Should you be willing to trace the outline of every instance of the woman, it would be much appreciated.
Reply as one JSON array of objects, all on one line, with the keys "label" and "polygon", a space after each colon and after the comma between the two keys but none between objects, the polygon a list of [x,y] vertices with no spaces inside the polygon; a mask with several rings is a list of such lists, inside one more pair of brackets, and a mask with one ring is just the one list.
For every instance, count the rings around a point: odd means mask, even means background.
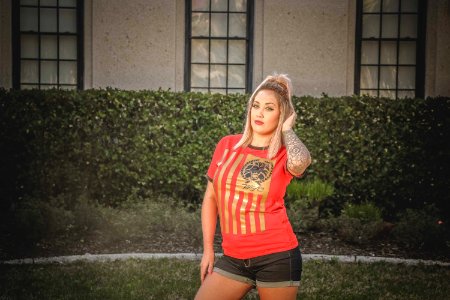
[{"label": "woman", "polygon": [[[208,182],[202,205],[202,226],[204,245],[204,251],[200,266],[201,285],[195,299],[241,299],[250,290],[256,286],[261,299],[295,299],[301,276],[301,256],[296,237],[288,220],[283,199],[287,185],[294,176],[300,177],[311,162],[309,151],[292,130],[296,116],[291,99],[292,91],[290,79],[284,75],[274,75],[266,78],[256,89],[249,100],[246,123],[243,134],[227,136],[221,139],[217,145],[207,174]],[[217,219],[219,214],[224,254],[214,265],[214,254],[213,243]]]}]

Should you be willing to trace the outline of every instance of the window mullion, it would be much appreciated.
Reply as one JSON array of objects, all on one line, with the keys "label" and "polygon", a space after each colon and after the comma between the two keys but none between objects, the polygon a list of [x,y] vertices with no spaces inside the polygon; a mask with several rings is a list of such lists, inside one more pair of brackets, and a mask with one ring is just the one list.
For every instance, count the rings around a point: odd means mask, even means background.
[{"label": "window mullion", "polygon": [[396,82],[395,91],[395,99],[398,99],[399,79],[399,64],[400,36],[400,27],[402,14],[401,11],[401,1],[399,1],[399,5],[398,9],[399,13],[398,12],[397,35],[397,39],[396,46],[397,44],[396,53],[396,79],[395,84]]},{"label": "window mullion", "polygon": [[227,30],[226,49],[226,60],[225,79],[225,88],[226,94],[228,94],[229,80],[229,71],[228,73],[229,67],[229,52],[228,54],[229,48],[229,43],[230,29],[229,25],[230,14],[229,1],[227,1]]},{"label": "window mullion", "polygon": [[378,58],[377,77],[377,97],[380,97],[380,88],[381,70],[381,66],[380,68],[381,60],[381,45],[383,34],[382,29],[383,31],[383,0],[381,0],[380,3],[380,10],[379,29],[379,38],[378,47],[379,45],[378,54]]},{"label": "window mullion", "polygon": [[57,20],[56,28],[57,34],[56,32],[57,52],[57,71],[57,88],[61,87],[60,86],[60,32],[59,23],[60,13],[59,4],[59,0],[57,0],[57,6],[56,10]]},{"label": "window mullion", "polygon": [[41,53],[42,49],[41,44],[42,39],[41,36],[41,30],[40,26],[41,22],[41,17],[40,0],[38,0],[38,6],[37,10],[38,14],[38,51],[38,83],[37,83],[40,90],[41,88],[41,84],[42,80],[41,75]]},{"label": "window mullion", "polygon": [[211,8],[212,4],[212,0],[209,0],[209,27],[208,38],[209,36],[208,43],[208,88],[207,86],[208,92],[210,92],[211,86],[211,40],[211,28],[212,12],[211,14],[212,9]]}]

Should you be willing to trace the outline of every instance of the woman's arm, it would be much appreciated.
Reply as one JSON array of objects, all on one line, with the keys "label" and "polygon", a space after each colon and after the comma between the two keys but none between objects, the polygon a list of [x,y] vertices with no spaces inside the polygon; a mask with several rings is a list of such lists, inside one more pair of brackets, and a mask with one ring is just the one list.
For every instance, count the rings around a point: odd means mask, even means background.
[{"label": "woman's arm", "polygon": [[282,132],[284,143],[286,147],[287,151],[287,168],[291,174],[298,176],[302,174],[311,163],[311,157],[309,152],[305,145],[300,140],[292,129],[292,127],[295,121],[296,115],[294,112],[288,119],[284,122]]},{"label": "woman's arm", "polygon": [[218,213],[214,189],[212,184],[209,180],[208,182],[206,190],[202,204],[201,213],[202,226],[203,238],[203,254],[200,266],[200,272],[201,282],[203,282],[206,276],[212,273],[214,262],[215,257],[213,243],[214,245],[214,238],[217,221],[217,217]]}]

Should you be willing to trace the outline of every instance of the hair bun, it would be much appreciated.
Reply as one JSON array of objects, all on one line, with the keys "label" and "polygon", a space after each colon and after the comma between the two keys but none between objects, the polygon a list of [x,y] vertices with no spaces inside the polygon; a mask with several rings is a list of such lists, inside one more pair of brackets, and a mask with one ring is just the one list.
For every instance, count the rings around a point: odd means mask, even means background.
[{"label": "hair bun", "polygon": [[292,94],[292,88],[291,81],[286,74],[279,74],[275,73],[272,75],[267,76],[265,82],[271,85],[271,84],[278,85],[279,89],[275,89],[283,96],[288,95],[289,98]]}]

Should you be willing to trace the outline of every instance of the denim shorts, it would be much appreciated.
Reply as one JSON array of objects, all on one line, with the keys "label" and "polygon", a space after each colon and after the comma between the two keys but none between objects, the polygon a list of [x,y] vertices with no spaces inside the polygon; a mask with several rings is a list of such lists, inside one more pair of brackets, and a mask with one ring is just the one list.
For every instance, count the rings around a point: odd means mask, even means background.
[{"label": "denim shorts", "polygon": [[224,255],[215,263],[214,271],[228,278],[247,283],[253,286],[262,287],[278,287],[299,286],[300,284],[302,269],[302,259],[300,249],[297,247],[290,250],[256,257],[248,259],[238,259]]}]

